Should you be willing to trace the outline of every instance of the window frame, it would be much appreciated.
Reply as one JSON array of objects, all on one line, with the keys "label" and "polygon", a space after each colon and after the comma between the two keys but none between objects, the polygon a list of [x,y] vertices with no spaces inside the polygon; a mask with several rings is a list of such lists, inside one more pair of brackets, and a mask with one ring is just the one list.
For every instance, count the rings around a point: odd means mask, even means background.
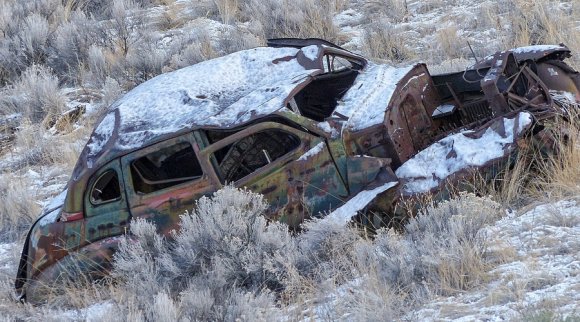
[{"label": "window frame", "polygon": [[[366,61],[362,60],[358,58],[346,55],[330,50],[328,50],[323,53],[322,58],[322,68],[324,72],[320,75],[334,74],[332,73],[339,73],[345,70],[351,70],[360,71],[364,69],[366,65]],[[349,67],[345,66],[339,69],[334,69],[335,61],[336,58],[342,59],[347,61],[351,66]],[[333,67],[333,69],[330,68]]]},{"label": "window frame", "polygon": [[304,136],[306,133],[286,125],[274,122],[264,122],[249,127],[212,144],[207,146],[200,151],[200,157],[209,160],[209,164],[211,164],[217,178],[222,185],[226,184],[214,154],[215,152],[248,136],[269,130],[278,130],[293,135],[299,140],[299,144],[293,149],[287,152],[283,155],[269,163],[257,169],[251,173],[235,181],[234,184],[244,183],[261,174],[269,173],[274,168],[290,162],[294,160],[293,153],[305,146],[304,145]]},{"label": "window frame", "polygon": [[[121,160],[121,166],[124,176],[125,184],[129,185],[127,193],[130,195],[134,195],[140,197],[147,197],[159,194],[163,194],[169,191],[176,190],[204,179],[207,175],[202,161],[199,154],[199,149],[192,132],[187,132],[187,133],[158,142],[146,147],[137,150],[122,157]],[[157,190],[145,193],[145,192],[136,191],[133,178],[132,166],[135,161],[151,153],[158,151],[164,147],[178,144],[182,142],[185,142],[189,144],[193,150],[198,164],[201,171],[201,175],[189,180]]]},{"label": "window frame", "polygon": [[[122,179],[114,168],[105,169],[93,180],[88,193],[88,199],[92,206],[99,206],[110,203],[118,201],[122,199],[123,192],[122,190],[123,188],[121,184],[121,179]],[[117,179],[118,186],[119,190],[119,195],[116,199],[111,199],[101,202],[96,202],[93,198],[93,193],[92,193],[95,189],[96,184],[108,173],[114,172]]]}]

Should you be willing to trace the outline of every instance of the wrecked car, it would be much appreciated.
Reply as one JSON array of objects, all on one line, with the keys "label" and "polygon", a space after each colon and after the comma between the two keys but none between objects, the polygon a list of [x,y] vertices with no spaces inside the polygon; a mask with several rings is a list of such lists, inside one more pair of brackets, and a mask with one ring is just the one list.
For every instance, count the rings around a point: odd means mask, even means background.
[{"label": "wrecked car", "polygon": [[531,46],[498,53],[482,60],[464,72],[432,76],[424,63],[398,67],[373,63],[356,54],[320,39],[273,39],[267,46],[238,52],[158,76],[136,87],[110,106],[94,130],[81,154],[65,191],[53,200],[30,230],[25,242],[18,270],[15,287],[20,299],[33,296],[38,287],[54,281],[71,270],[106,270],[121,238],[127,231],[132,218],[144,218],[155,223],[160,231],[166,234],[179,227],[180,215],[193,208],[200,197],[209,195],[229,183],[263,194],[270,204],[266,216],[295,228],[307,218],[320,217],[349,220],[353,213],[371,205],[388,216],[398,199],[439,190],[448,180],[460,178],[469,169],[479,169],[506,158],[518,149],[517,141],[529,136],[543,136],[544,121],[566,115],[566,108],[580,102],[580,75],[563,62],[571,53],[566,46]]}]

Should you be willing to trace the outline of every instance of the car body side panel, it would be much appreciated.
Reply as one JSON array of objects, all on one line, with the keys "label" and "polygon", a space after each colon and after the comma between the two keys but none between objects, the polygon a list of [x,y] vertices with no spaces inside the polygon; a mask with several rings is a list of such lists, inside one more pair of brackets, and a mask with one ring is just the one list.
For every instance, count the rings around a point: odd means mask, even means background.
[{"label": "car body side panel", "polygon": [[[136,192],[133,182],[133,175],[131,171],[131,165],[133,161],[141,157],[157,150],[161,147],[181,142],[186,142],[191,144],[195,152],[199,151],[192,133],[188,133],[183,136],[166,141],[146,148],[127,155],[121,158],[121,162],[124,175],[124,180],[131,217],[148,219],[156,224],[160,232],[167,235],[171,230],[178,229],[181,215],[187,211],[191,211],[194,206],[196,200],[203,196],[214,192],[217,188],[207,174],[207,169],[201,169],[205,173],[199,178],[149,193],[144,193]],[[184,167],[189,166],[184,163]]]},{"label": "car body side panel", "polygon": [[[86,197],[87,206],[81,216],[75,220],[65,221],[58,217],[61,212],[60,208],[55,210],[54,220],[40,219],[31,230],[30,239],[27,245],[27,261],[26,268],[28,277],[38,276],[43,271],[57,270],[54,266],[72,253],[80,251],[86,247],[95,247],[92,243],[124,233],[129,222],[129,214],[123,189],[121,189],[121,196],[118,200],[98,206],[93,206]],[[103,172],[113,169],[121,176],[119,160],[115,160],[102,168],[88,181],[91,185],[95,180]],[[98,252],[90,260],[99,262]],[[88,195],[88,188],[84,193]]]},{"label": "car body side panel", "polygon": [[179,228],[180,216],[193,209],[196,201],[203,196],[208,195],[216,190],[207,177],[195,181],[166,189],[146,195],[140,195],[133,193],[129,200],[131,207],[131,214],[133,218],[141,218],[146,219],[156,224],[160,233],[167,234],[171,231]]},{"label": "car body side panel", "polygon": [[570,93],[578,101],[580,101],[580,73],[573,70],[562,62],[550,60],[537,64],[537,75],[547,87],[551,90]]},{"label": "car body side panel", "polygon": [[343,131],[343,136],[348,154],[353,155],[361,154],[387,158],[391,158],[393,167],[397,167],[411,157],[421,148],[431,143],[438,130],[439,123],[431,118],[432,113],[437,107],[439,98],[432,79],[424,64],[417,64],[399,81],[389,102],[384,102],[385,115],[383,123],[354,132],[347,130]]},{"label": "car body side panel", "polygon": [[63,283],[82,277],[96,278],[104,276],[110,271],[113,260],[113,255],[116,250],[121,240],[121,236],[115,236],[106,238],[90,244],[75,251],[68,253],[52,264],[41,271],[32,279],[27,280],[25,297],[27,301],[34,303],[42,302],[46,297],[55,291],[55,287],[63,286]]},{"label": "car body side panel", "polygon": [[[345,180],[337,168],[326,142],[325,138],[275,122],[264,122],[244,129],[214,144],[202,149],[201,154],[202,163],[206,163],[214,152],[245,137],[267,130],[277,130],[290,133],[300,139],[300,144],[293,150],[235,182],[237,187],[247,187],[253,191],[263,194],[268,201],[270,205],[266,215],[270,220],[279,220],[295,228],[307,218],[322,211],[331,209],[343,203],[348,196],[348,192]],[[345,164],[344,160],[340,160],[340,164]],[[219,172],[219,168],[214,171]]]},{"label": "car body side panel", "polygon": [[[84,201],[84,211],[85,217],[83,227],[78,229],[83,229],[84,240],[82,245],[109,237],[119,235],[125,233],[128,227],[130,216],[128,208],[125,185],[122,179],[123,175],[121,168],[121,163],[118,158],[105,166],[95,173],[89,183],[85,192]],[[101,204],[93,204],[90,199],[90,195],[92,187],[96,180],[102,174],[112,169],[117,173],[119,186],[121,197],[115,200]]]}]

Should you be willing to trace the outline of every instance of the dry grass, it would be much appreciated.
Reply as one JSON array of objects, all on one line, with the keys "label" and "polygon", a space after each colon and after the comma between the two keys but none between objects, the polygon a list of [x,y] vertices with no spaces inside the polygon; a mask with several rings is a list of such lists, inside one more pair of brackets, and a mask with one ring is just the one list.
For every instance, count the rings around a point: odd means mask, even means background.
[{"label": "dry grass", "polygon": [[[506,48],[539,44],[556,44],[563,43],[569,46],[573,52],[580,53],[580,34],[577,30],[580,17],[580,11],[576,2],[571,3],[572,8],[569,11],[558,7],[558,2],[549,2],[538,0],[515,0],[508,3],[502,8],[507,11],[507,17],[506,21],[510,24],[510,30],[513,32],[501,35],[501,44]],[[574,58],[572,66],[578,68],[579,58]]]},{"label": "dry grass", "polygon": [[406,0],[380,0],[376,1],[365,1],[365,2],[362,8],[365,15],[368,21],[379,20],[385,20],[387,19],[392,22],[396,23],[405,21],[409,14],[410,14],[408,8]]},{"label": "dry grass", "polygon": [[[44,189],[44,186],[62,185],[63,176],[67,176],[71,173],[80,153],[84,139],[88,134],[89,129],[83,127],[64,134],[52,135],[40,124],[23,123],[17,133],[14,144],[7,153],[10,158],[2,164],[5,172],[0,173],[0,228],[4,241],[12,241],[21,237],[40,213],[41,208],[37,201],[45,199],[56,192]],[[36,178],[31,176],[31,172],[36,174]]]},{"label": "dry grass", "polygon": [[34,186],[28,177],[10,174],[0,175],[0,232],[2,236],[1,241],[12,240],[28,227],[29,227],[39,214],[40,208],[36,202],[37,198],[37,192]]},{"label": "dry grass", "polygon": [[406,46],[407,41],[396,28],[394,28],[389,24],[380,24],[378,23],[366,25],[363,30],[363,44],[362,51],[369,57],[385,60],[398,63],[416,58],[416,54]]},{"label": "dry grass", "polygon": [[244,3],[241,10],[241,19],[247,21],[256,21],[261,25],[262,33],[261,37],[267,38],[288,37],[300,37],[304,38],[313,37],[322,38],[331,41],[337,40],[337,30],[332,21],[333,9],[335,1],[327,0],[320,2],[312,0],[289,1],[285,0],[281,1],[271,0],[265,1],[251,0]]},{"label": "dry grass", "polygon": [[236,0],[213,0],[216,7],[222,22],[225,24],[230,24],[235,22],[239,15],[241,11],[240,5],[240,1]]},{"label": "dry grass", "polygon": [[456,26],[453,25],[448,27],[439,29],[437,32],[436,37],[440,49],[443,53],[443,56],[447,59],[453,59],[462,58],[462,46],[466,43],[465,39],[459,37],[458,30]]},{"label": "dry grass", "polygon": [[492,195],[494,199],[507,207],[518,207],[535,202],[547,202],[580,195],[580,125],[580,110],[577,104],[567,107],[571,114],[568,120],[558,119],[548,125],[544,131],[553,138],[553,141],[543,142],[534,137],[520,142],[517,153],[513,156],[511,161],[498,165],[484,176],[479,173],[475,173],[470,190],[482,195]]},{"label": "dry grass", "polygon": [[575,104],[567,107],[571,114],[568,120],[557,119],[544,130],[553,138],[554,142],[543,142],[536,140],[529,141],[527,145],[521,148],[514,166],[510,172],[506,171],[502,177],[500,186],[496,191],[497,198],[508,204],[519,201],[515,204],[520,205],[534,201],[540,201],[547,202],[580,195],[580,136],[580,107]]},{"label": "dry grass", "polygon": [[12,152],[9,152],[15,156],[8,164],[8,168],[15,170],[28,166],[33,166],[40,165],[44,166],[51,165],[59,165],[62,170],[69,173],[75,165],[82,148],[82,144],[92,129],[85,127],[73,129],[68,133],[54,135],[42,125],[32,124],[23,124],[16,135],[15,143]]},{"label": "dry grass", "polygon": [[165,10],[163,10],[158,18],[158,25],[160,30],[170,30],[179,28],[186,24],[191,17],[184,13],[186,8],[183,2],[176,3],[174,2],[170,4],[167,4]]},{"label": "dry grass", "polygon": [[557,139],[556,144],[557,155],[551,155],[542,162],[539,169],[540,175],[537,182],[538,190],[538,195],[541,195],[543,199],[551,200],[580,195],[580,107],[577,105],[570,109],[572,112],[570,122],[559,120],[554,124],[552,129]]}]

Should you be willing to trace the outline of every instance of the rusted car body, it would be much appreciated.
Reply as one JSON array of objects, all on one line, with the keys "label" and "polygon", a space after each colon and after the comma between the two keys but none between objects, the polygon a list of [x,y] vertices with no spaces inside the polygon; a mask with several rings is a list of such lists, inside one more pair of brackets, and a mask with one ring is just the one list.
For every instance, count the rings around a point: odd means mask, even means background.
[{"label": "rusted car body", "polygon": [[[543,121],[566,115],[566,108],[555,97],[563,98],[573,106],[580,100],[580,76],[562,61],[571,55],[566,46],[541,46],[520,48],[490,56],[464,72],[432,76],[424,63],[401,68],[371,63],[358,55],[319,39],[278,39],[269,41],[269,46],[240,52],[159,76],[137,87],[111,106],[94,131],[80,157],[66,190],[57,198],[32,227],[25,242],[16,280],[16,291],[21,298],[33,296],[38,288],[76,270],[93,271],[107,268],[121,236],[125,234],[132,218],[145,218],[156,223],[160,231],[166,234],[179,227],[179,216],[194,207],[196,200],[230,183],[264,194],[271,205],[266,216],[297,228],[306,218],[338,213],[348,205],[358,210],[370,204],[389,214],[397,199],[438,190],[449,178],[459,178],[467,169],[482,168],[507,157],[517,149],[517,141],[526,136],[542,134]],[[477,151],[468,156],[456,146],[468,141],[481,148],[489,139],[494,138],[495,152],[482,159]],[[434,165],[443,165],[447,171],[430,170],[428,166],[418,170],[412,164],[421,158]],[[423,153],[435,148],[444,155],[433,159]]]}]

